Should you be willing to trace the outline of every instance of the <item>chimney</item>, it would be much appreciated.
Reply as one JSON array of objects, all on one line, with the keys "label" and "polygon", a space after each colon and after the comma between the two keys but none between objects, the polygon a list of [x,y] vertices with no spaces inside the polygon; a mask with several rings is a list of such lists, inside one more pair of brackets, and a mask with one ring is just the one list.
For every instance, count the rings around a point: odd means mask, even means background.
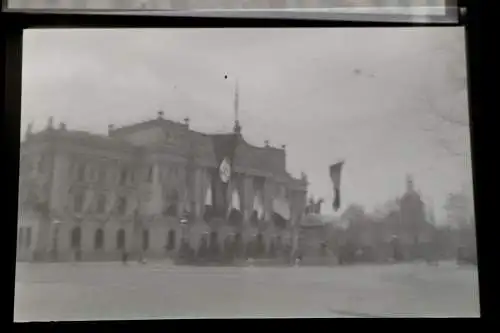
[{"label": "chimney", "polygon": [[190,118],[189,117],[185,117],[187,118],[184,118],[184,124],[189,127],[190,122]]},{"label": "chimney", "polygon": [[269,140],[265,140],[264,143],[265,143],[265,147],[270,147],[270,143]]},{"label": "chimney", "polygon": [[60,122],[59,127],[59,129],[65,131],[66,129],[66,124],[64,122]]},{"label": "chimney", "polygon": [[165,113],[161,110],[157,112],[158,118],[159,119],[163,119],[164,114]]},{"label": "chimney", "polygon": [[281,146],[284,151],[286,149],[286,145],[284,144]]},{"label": "chimney", "polygon": [[108,135],[110,136],[112,133],[114,129],[114,125],[113,124],[109,124],[108,127]]}]

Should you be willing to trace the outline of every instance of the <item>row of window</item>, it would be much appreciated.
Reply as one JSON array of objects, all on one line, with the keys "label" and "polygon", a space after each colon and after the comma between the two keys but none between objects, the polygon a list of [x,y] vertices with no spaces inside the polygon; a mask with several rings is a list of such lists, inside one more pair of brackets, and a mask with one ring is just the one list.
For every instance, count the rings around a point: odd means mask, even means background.
[{"label": "row of window", "polygon": [[[84,205],[86,197],[85,192],[81,191],[77,191],[73,196],[73,211],[76,213],[84,213]],[[112,208],[118,214],[122,216],[126,214],[129,203],[127,196],[121,194],[116,200],[116,206]],[[102,193],[97,196],[96,203],[95,212],[101,214],[106,213],[108,204],[108,195]],[[167,215],[172,216],[177,216],[177,199],[172,199],[173,203],[169,205],[166,211]]]},{"label": "row of window", "polygon": [[[108,175],[108,171],[104,168],[98,168],[94,166],[84,163],[80,163],[75,165],[76,171],[76,180],[82,182],[90,181],[91,182],[106,182]],[[118,183],[123,186],[128,185],[134,184],[137,174],[141,175],[140,178],[147,182],[152,183],[154,178],[154,166],[149,166],[146,170],[142,171],[135,171],[128,167],[122,167],[119,172],[119,176]],[[177,176],[179,171],[179,167],[175,166],[171,166],[168,170],[175,177]],[[163,171],[167,173],[167,170]]]},{"label": "row of window", "polygon": [[[105,245],[104,229],[96,229],[94,236],[94,250],[103,250]],[[70,244],[72,249],[76,250],[81,248],[81,230],[78,226],[71,231],[71,240]],[[126,247],[126,235],[125,230],[121,229],[116,232],[116,250],[124,250]],[[176,245],[176,234],[175,230],[170,230],[167,234],[166,240],[166,244],[165,248],[168,250],[173,250]],[[149,248],[149,230],[143,230],[142,235],[142,250],[146,252]]]},{"label": "row of window", "polygon": [[[77,191],[73,196],[73,211],[77,213],[82,213],[84,209],[84,205],[86,196],[85,197],[85,192],[81,191]],[[97,200],[96,213],[105,213],[108,200],[107,196],[104,194],[99,194]],[[123,215],[126,213],[127,205],[127,199],[124,195],[117,198],[117,203],[116,210],[118,214]]]},{"label": "row of window", "polygon": [[[81,247],[81,227],[75,227],[71,232],[71,248],[78,251]],[[103,229],[96,229],[94,236],[94,250],[103,250],[105,245],[105,237]],[[121,229],[116,232],[116,250],[126,250],[126,235],[125,230]],[[168,251],[175,249],[176,245],[176,230],[169,230],[166,237],[165,249]],[[149,230],[143,230],[142,235],[142,250],[147,251],[150,245],[149,234]],[[210,243],[216,242],[217,237],[217,233],[211,233],[209,239],[205,235],[203,239],[206,243],[210,238]],[[279,247],[283,245],[282,238],[279,236],[273,239],[273,244]],[[262,234],[258,234],[254,241],[258,243],[263,243],[263,238]],[[241,237],[238,233],[237,239],[241,241]]]}]

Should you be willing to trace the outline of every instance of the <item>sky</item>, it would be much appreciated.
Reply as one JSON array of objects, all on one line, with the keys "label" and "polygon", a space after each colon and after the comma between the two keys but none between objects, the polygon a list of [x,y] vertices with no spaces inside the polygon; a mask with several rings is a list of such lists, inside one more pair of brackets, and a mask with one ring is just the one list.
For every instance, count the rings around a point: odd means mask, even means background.
[{"label": "sky", "polygon": [[352,203],[358,203],[370,210],[404,193],[406,175],[410,173],[426,204],[433,207],[438,220],[444,218],[443,204],[447,194],[471,183],[467,95],[460,83],[465,71],[463,28],[298,29],[223,29],[107,30],[27,30],[24,35],[23,60],[22,131],[33,121],[35,130],[42,129],[51,115],[56,123],[65,122],[69,129],[86,130],[97,133],[106,133],[108,124],[120,126],[155,118],[158,110],[164,110],[166,118],[181,121],[188,115],[194,130],[210,132],[232,129],[234,118],[234,86],[237,78],[240,92],[240,118],[244,137],[250,144],[263,145],[265,139],[275,146],[286,144],[288,170],[294,177],[306,172],[310,181],[309,194],[324,198],[323,213],[338,214],[332,211],[333,192],[328,172],[329,165],[345,159],[341,185],[343,208]]}]

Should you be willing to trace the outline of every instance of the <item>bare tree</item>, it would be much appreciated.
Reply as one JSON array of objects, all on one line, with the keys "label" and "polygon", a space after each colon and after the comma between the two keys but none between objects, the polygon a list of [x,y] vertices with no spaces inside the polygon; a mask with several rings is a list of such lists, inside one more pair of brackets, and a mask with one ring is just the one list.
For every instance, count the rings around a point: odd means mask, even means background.
[{"label": "bare tree", "polygon": [[[428,82],[418,88],[417,94],[422,110],[427,116],[428,123],[422,129],[431,133],[435,136],[437,142],[449,155],[456,156],[468,155],[469,121],[467,102],[467,72],[463,33],[459,30],[453,30],[448,33],[439,34],[434,47],[435,52],[433,54],[436,59],[440,59],[439,64],[441,70],[444,62],[445,77],[437,82]],[[429,64],[429,71],[433,70],[433,64]]]}]

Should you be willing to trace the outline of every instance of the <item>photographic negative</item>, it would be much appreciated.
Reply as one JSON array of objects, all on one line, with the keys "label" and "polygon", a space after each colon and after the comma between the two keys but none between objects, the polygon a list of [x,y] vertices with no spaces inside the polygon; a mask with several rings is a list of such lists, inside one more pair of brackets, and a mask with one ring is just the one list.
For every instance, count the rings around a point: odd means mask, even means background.
[{"label": "photographic negative", "polygon": [[337,317],[442,317],[479,315],[477,269],[463,28],[388,29],[222,29],[28,30],[24,35],[21,147],[15,321],[31,321],[170,318]]}]

